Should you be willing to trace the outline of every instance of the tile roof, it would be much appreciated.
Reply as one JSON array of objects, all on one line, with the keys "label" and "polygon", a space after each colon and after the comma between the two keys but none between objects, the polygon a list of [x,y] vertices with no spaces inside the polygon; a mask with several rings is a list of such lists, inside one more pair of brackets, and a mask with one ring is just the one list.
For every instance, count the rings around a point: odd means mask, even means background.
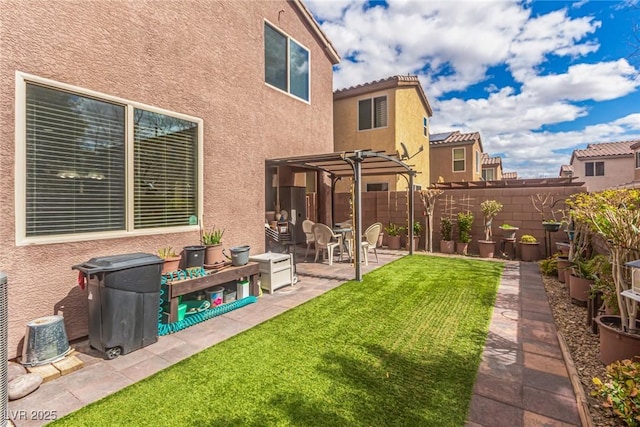
[{"label": "tile roof", "polygon": [[518,179],[517,172],[504,172],[503,175],[503,179]]},{"label": "tile roof", "polygon": [[417,76],[415,75],[396,75],[387,78],[360,84],[346,88],[340,89],[334,91],[334,100],[342,99],[362,95],[384,89],[405,86],[414,86],[418,92],[418,94],[429,116],[432,116],[433,112],[426,96]]},{"label": "tile roof", "polygon": [[631,141],[625,141],[589,144],[588,144],[586,148],[581,150],[574,150],[572,157],[580,159],[585,158],[614,157],[629,156],[634,155],[631,146],[639,142],[639,140],[633,140]]},{"label": "tile roof", "polygon": [[457,145],[461,145],[472,144],[477,141],[479,144],[481,151],[483,150],[481,138],[479,132],[473,132],[464,134],[459,131],[452,131],[444,138],[439,137],[444,133],[432,134],[440,138],[434,140],[430,134],[430,146],[435,146],[433,147],[448,145],[446,144]]},{"label": "tile roof", "polygon": [[487,153],[483,153],[482,156],[481,161],[482,167],[485,167],[500,166],[502,162],[501,161],[501,157],[490,157]]},{"label": "tile roof", "polygon": [[290,0],[298,9],[313,31],[318,37],[323,45],[325,52],[330,59],[333,65],[335,65],[339,63],[341,59],[334,46],[321,28],[319,24],[307,7],[303,3],[301,0]]},{"label": "tile roof", "polygon": [[634,150],[640,149],[640,141],[637,142],[633,144],[632,144],[630,148]]}]

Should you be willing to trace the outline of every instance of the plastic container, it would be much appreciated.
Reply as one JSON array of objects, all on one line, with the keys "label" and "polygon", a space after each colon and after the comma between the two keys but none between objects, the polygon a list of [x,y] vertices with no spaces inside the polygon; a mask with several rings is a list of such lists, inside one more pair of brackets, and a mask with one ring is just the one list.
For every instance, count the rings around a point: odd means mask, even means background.
[{"label": "plastic container", "polygon": [[242,266],[248,263],[249,257],[250,246],[239,246],[230,248],[232,265],[235,266]]},{"label": "plastic container", "polygon": [[218,306],[222,304],[224,300],[224,287],[214,287],[216,288],[207,289],[205,292],[207,301],[209,301],[212,307]]},{"label": "plastic container", "polygon": [[224,303],[228,303],[236,301],[236,295],[237,295],[236,291],[226,291],[223,297]]},{"label": "plastic container", "polygon": [[184,269],[193,268],[204,267],[204,262],[206,246],[187,246],[183,248],[183,252],[181,262],[181,268]]},{"label": "plastic container", "polygon": [[180,304],[179,303],[178,308],[177,320],[180,321],[184,319],[187,309],[187,304]]},{"label": "plastic container", "polygon": [[249,287],[249,281],[247,280],[242,280],[237,282],[237,299],[242,299],[248,297],[250,292]]}]

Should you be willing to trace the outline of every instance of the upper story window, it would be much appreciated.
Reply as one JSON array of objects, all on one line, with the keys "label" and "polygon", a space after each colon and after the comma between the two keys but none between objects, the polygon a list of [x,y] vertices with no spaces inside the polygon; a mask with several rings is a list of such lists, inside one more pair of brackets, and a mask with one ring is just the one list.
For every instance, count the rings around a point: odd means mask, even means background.
[{"label": "upper story window", "polygon": [[465,148],[453,148],[453,170],[454,172],[465,171]]},{"label": "upper story window", "polygon": [[585,165],[585,176],[604,176],[605,172],[604,164],[604,160],[599,162],[586,162]]},{"label": "upper story window", "polygon": [[635,154],[635,168],[640,168],[640,151],[637,151]]},{"label": "upper story window", "polygon": [[475,151],[475,165],[476,173],[480,173],[481,164],[480,157],[480,153],[479,151]]},{"label": "upper story window", "polygon": [[115,237],[152,229],[161,232],[183,231],[179,227],[191,228],[196,224],[201,210],[199,154],[201,143],[201,120],[163,111],[107,96],[62,85],[36,78],[19,79],[18,84],[24,88],[24,108],[16,113],[24,115],[24,142],[17,143],[25,148],[16,155],[17,185],[24,190],[17,193],[16,232],[18,243],[40,243],[83,240],[104,237]]},{"label": "upper story window", "polygon": [[423,117],[423,134],[425,137],[428,136],[428,121],[427,117]]},{"label": "upper story window", "polygon": [[358,101],[358,130],[366,130],[375,128],[387,127],[387,96],[381,96],[379,97],[364,99]]},{"label": "upper story window", "polygon": [[290,94],[305,101],[309,101],[310,85],[310,67],[309,62],[310,54],[309,50],[272,26],[266,23],[264,27],[265,45],[265,82],[270,85]]},{"label": "upper story window", "polygon": [[482,172],[482,176],[483,180],[488,181],[492,181],[496,179],[495,176],[495,169],[491,168],[487,169],[483,169]]}]

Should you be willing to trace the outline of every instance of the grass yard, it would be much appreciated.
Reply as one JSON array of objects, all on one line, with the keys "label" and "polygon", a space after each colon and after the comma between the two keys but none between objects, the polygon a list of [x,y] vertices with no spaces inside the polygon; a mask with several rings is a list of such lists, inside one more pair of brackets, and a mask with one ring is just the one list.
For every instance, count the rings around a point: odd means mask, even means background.
[{"label": "grass yard", "polygon": [[415,255],[404,257],[365,275],[363,282],[349,282],[300,306],[227,340],[55,422],[53,426],[159,426],[463,426],[465,420],[502,270],[504,264],[463,258],[450,258]]}]

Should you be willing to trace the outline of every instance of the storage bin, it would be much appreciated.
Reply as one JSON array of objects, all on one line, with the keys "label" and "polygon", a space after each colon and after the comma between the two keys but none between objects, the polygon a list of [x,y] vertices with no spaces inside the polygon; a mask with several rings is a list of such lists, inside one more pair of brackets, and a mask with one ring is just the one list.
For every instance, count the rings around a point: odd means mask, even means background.
[{"label": "storage bin", "polygon": [[207,289],[205,292],[207,300],[211,303],[211,308],[222,304],[224,296],[224,287],[214,287],[216,288]]},{"label": "storage bin", "polygon": [[236,301],[236,291],[225,291],[223,299],[224,299],[224,303],[228,303]]},{"label": "storage bin", "polygon": [[293,284],[293,258],[291,254],[271,253],[266,253],[249,257],[250,261],[258,262],[260,266],[260,287],[270,293],[279,288],[288,285]]}]

